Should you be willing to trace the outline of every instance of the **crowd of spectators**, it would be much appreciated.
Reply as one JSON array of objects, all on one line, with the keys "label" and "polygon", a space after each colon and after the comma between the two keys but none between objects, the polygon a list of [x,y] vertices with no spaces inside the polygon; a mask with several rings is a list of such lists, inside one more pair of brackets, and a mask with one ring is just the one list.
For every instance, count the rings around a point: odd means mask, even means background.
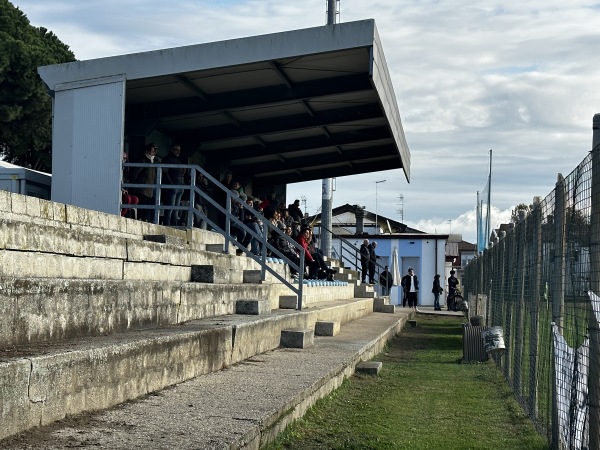
[{"label": "crowd of spectators", "polygon": [[[233,217],[237,219],[230,222],[230,234],[241,246],[254,255],[262,255],[264,240],[269,244],[265,250],[266,256],[275,256],[278,252],[298,266],[300,259],[299,249],[291,242],[296,241],[302,247],[306,264],[305,273],[307,278],[322,279],[332,279],[335,271],[326,265],[322,251],[318,248],[310,225],[300,207],[300,201],[296,200],[288,205],[278,199],[276,191],[271,189],[265,196],[252,197],[245,192],[244,185],[234,177],[233,172],[227,169],[219,180],[225,189],[218,186],[212,186],[204,175],[198,171],[195,181],[195,186],[222,207],[227,210],[227,198],[231,199],[230,210]],[[137,219],[169,226],[187,225],[187,211],[176,208],[189,202],[190,190],[182,187],[190,184],[189,171],[181,167],[161,167],[161,184],[171,186],[160,189],[163,214],[156,219],[156,211],[152,209],[140,209]],[[225,230],[226,219],[224,214],[203,196],[194,192],[194,208],[202,214],[194,215],[193,226],[208,229],[207,221],[201,217],[213,217],[218,228]],[[143,157],[138,162],[180,165],[188,163],[179,145],[173,145],[168,153],[161,161],[157,156],[158,146],[152,142],[145,146]],[[155,205],[156,188],[148,186],[122,190],[122,203],[130,205]],[[123,182],[128,183],[153,185],[157,183],[157,170],[151,166],[144,167],[123,168]],[[122,215],[130,215],[130,208],[123,208]],[[291,275],[298,276],[297,271],[292,268]],[[243,254],[245,250],[237,249],[237,255]],[[127,154],[123,153],[123,162],[127,162]],[[269,222],[272,226],[267,226],[264,222]]]}]

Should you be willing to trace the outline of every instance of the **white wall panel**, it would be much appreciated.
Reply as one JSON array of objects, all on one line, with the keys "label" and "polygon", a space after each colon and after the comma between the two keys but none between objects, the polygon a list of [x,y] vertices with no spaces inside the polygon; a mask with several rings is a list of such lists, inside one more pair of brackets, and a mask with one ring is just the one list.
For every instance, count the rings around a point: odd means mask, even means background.
[{"label": "white wall panel", "polygon": [[119,214],[121,173],[124,127],[124,110],[125,82],[124,77],[112,77],[108,79],[91,80],[87,85],[62,85],[55,93],[54,103],[52,200],[108,213]]}]

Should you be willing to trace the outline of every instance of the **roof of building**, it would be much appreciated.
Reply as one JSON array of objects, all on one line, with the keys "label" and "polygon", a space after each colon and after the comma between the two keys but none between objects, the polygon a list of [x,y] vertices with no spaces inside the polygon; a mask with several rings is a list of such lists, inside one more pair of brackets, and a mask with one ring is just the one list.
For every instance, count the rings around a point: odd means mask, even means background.
[{"label": "roof of building", "polygon": [[237,173],[251,175],[255,188],[399,168],[410,178],[410,153],[405,138],[393,88],[374,20],[359,21],[224,41],[40,67],[38,71],[51,92],[92,86],[125,78],[125,134],[146,135],[152,130],[159,130],[190,152],[201,152],[207,169],[213,171],[228,168]]},{"label": "roof of building", "polygon": [[[407,225],[379,214],[377,216],[377,220],[380,224],[385,223],[384,229],[389,228],[383,232],[391,234],[429,234],[424,232],[407,226]],[[333,227],[339,227],[348,226],[355,227],[355,222],[352,222],[345,224],[339,222],[335,222],[335,217],[348,213],[355,214],[358,205],[345,204],[332,209],[332,216],[334,219]],[[374,223],[376,218],[375,214],[365,209],[364,211],[366,220]],[[310,219],[316,223],[320,223],[321,218],[321,214],[317,214]],[[446,237],[448,235],[442,235]]]}]

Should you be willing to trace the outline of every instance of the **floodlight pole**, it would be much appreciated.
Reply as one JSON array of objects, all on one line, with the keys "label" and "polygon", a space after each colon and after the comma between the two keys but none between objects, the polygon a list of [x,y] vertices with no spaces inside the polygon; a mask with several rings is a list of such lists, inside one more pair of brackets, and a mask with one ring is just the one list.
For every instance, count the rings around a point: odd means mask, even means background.
[{"label": "floodlight pole", "polygon": [[[322,180],[322,196],[321,219],[320,235],[321,239],[320,247],[326,257],[331,257],[331,246],[332,236],[331,232],[332,228],[332,212],[333,182],[333,178],[327,178]],[[335,24],[336,11],[337,7],[337,0],[327,0],[327,25],[332,26]]]},{"label": "floodlight pole", "polygon": [[386,179],[382,180],[380,180],[375,182],[376,188],[376,206],[375,229],[375,233],[373,234],[379,234],[378,219],[378,192],[377,188],[379,183],[385,183],[386,181]]}]

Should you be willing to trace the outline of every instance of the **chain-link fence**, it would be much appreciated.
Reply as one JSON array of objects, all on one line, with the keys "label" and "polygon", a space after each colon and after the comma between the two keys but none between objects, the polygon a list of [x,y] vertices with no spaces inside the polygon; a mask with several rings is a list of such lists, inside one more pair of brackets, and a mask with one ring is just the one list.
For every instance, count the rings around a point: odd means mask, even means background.
[{"label": "chain-link fence", "polygon": [[464,275],[465,290],[472,304],[471,311],[483,312],[487,326],[501,326],[506,349],[503,353],[495,353],[493,357],[512,388],[517,399],[541,432],[547,436],[554,449],[598,449],[600,445],[600,353],[598,315],[600,308],[595,294],[600,294],[600,147],[598,146],[566,177],[558,176],[556,187],[544,200],[536,198],[533,205],[519,214],[507,228],[499,232],[497,241],[468,265]]}]

